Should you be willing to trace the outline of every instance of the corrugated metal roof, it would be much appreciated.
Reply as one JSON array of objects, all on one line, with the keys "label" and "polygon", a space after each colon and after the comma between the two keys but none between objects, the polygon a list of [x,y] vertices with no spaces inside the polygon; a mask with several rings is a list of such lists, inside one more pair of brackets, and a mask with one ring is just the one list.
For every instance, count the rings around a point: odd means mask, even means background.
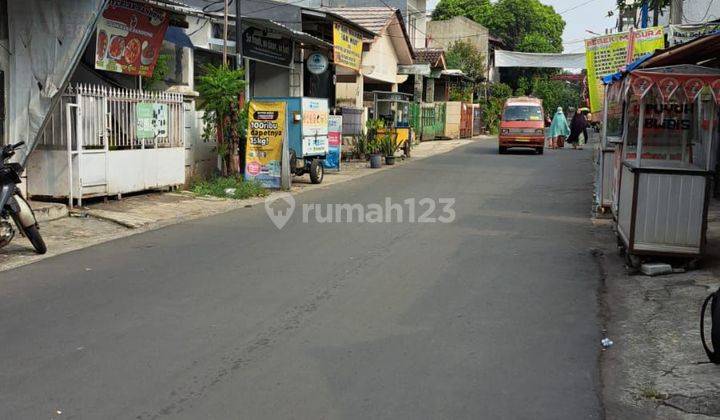
[{"label": "corrugated metal roof", "polygon": [[346,8],[323,8],[320,10],[326,10],[330,12],[341,16],[368,30],[378,36],[388,24],[397,10],[386,7],[348,7]]}]

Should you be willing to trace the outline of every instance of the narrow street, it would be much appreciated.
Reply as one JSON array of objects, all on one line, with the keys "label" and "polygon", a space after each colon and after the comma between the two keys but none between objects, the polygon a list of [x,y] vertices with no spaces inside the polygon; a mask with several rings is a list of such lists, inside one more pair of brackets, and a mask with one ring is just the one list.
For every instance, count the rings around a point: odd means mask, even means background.
[{"label": "narrow street", "polygon": [[[271,223],[262,205],[160,229],[41,261],[0,275],[0,361],[0,405],[4,418],[112,419],[204,419],[600,419],[598,360],[600,333],[597,299],[600,272],[593,253],[591,151],[547,150],[543,156],[518,152],[498,156],[496,141],[480,141],[447,153],[352,181],[299,194],[293,219],[280,231]],[[397,203],[409,198],[456,198],[454,223],[328,224],[302,223],[299,207],[307,203],[384,203],[387,196]]]}]

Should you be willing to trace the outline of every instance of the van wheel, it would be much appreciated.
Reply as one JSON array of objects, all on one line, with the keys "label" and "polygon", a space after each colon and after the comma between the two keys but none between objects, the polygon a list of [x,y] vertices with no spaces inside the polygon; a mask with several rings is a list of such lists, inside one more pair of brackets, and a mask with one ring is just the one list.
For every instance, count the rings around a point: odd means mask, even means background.
[{"label": "van wheel", "polygon": [[539,155],[543,155],[544,151],[544,148],[541,147],[541,148],[536,149],[537,154]]},{"label": "van wheel", "polygon": [[507,152],[507,147],[503,146],[500,146],[499,149],[499,154],[506,154]]}]

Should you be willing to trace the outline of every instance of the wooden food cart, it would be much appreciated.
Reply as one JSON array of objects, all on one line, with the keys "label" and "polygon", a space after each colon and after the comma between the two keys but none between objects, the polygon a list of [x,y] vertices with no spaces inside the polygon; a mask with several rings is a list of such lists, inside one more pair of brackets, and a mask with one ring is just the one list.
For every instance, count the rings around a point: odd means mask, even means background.
[{"label": "wooden food cart", "polygon": [[633,70],[623,77],[623,96],[625,101],[622,158],[620,171],[616,228],[619,244],[624,248],[629,266],[636,268],[647,258],[652,256],[679,257],[692,264],[703,255],[705,248],[710,177],[714,162],[717,127],[717,103],[720,99],[720,70],[692,65],[681,65]]},{"label": "wooden food cart", "polygon": [[377,134],[383,134],[389,129],[391,136],[396,140],[398,149],[402,149],[405,155],[409,157],[412,140],[412,132],[410,124],[410,104],[412,100],[412,95],[398,92],[393,92],[373,91],[373,118],[384,120],[384,129],[379,130]]}]

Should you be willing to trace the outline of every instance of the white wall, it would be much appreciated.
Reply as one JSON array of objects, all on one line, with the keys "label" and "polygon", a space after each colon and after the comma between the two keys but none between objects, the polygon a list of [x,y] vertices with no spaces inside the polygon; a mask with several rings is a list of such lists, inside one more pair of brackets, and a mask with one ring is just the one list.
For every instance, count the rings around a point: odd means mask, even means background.
[{"label": "white wall", "polygon": [[682,24],[700,23],[720,19],[720,1],[714,0],[684,0],[683,5]]}]

